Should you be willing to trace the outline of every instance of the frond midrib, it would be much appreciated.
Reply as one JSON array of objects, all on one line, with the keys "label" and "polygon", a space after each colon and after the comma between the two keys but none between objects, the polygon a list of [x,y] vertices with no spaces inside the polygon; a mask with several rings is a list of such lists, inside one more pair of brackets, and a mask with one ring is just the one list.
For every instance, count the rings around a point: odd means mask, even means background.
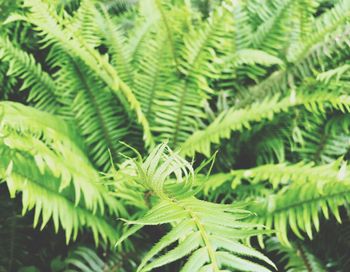
[{"label": "frond midrib", "polygon": [[161,0],[155,0],[155,3],[161,15],[162,20],[164,24],[166,30],[166,34],[168,38],[168,40],[172,54],[173,59],[176,69],[178,69],[179,65],[177,54],[175,48],[173,34],[170,28],[168,20],[166,15],[164,12],[162,5]]},{"label": "frond midrib", "polygon": [[209,31],[205,34],[207,34],[206,37],[199,48],[195,57],[189,68],[189,72],[185,77],[184,82],[184,86],[180,95],[181,96],[178,109],[176,116],[176,120],[175,125],[173,140],[173,145],[175,148],[178,142],[178,138],[182,121],[182,110],[183,110],[187,94],[188,85],[195,68],[200,57],[203,51],[206,47],[210,41],[210,39],[213,35],[215,32],[216,27],[214,26],[219,22],[215,22],[215,24],[211,25]]},{"label": "frond midrib", "polygon": [[109,134],[107,127],[103,118],[101,110],[89,85],[86,81],[80,69],[78,64],[72,59],[72,63],[78,77],[84,88],[87,92],[89,99],[95,110],[97,119],[98,119],[99,123],[99,127],[100,127],[103,134],[103,137],[106,142],[108,150],[109,148],[113,157],[118,153]]},{"label": "frond midrib", "polygon": [[214,272],[219,272],[220,270],[218,266],[218,262],[216,257],[215,255],[215,251],[211,243],[207,233],[200,219],[190,208],[180,204],[177,200],[173,199],[169,200],[176,205],[180,207],[186,211],[192,219],[197,227],[199,231],[206,248],[208,253],[208,255],[211,261],[211,265],[213,269]]},{"label": "frond midrib", "polygon": [[[301,257],[303,264],[304,262],[305,267],[307,270],[307,272],[314,272],[308,259],[306,255],[308,253],[306,253],[304,248],[298,243],[297,242],[296,248],[297,246],[297,250],[301,253],[299,254],[297,254]],[[316,270],[315,272],[317,272]]]},{"label": "frond midrib", "polygon": [[307,205],[311,203],[317,203],[321,201],[326,201],[333,198],[340,196],[345,196],[349,194],[350,194],[350,189],[345,191],[344,191],[326,195],[320,196],[313,198],[305,200],[300,201],[280,208],[278,208],[272,211],[268,211],[268,213],[262,214],[259,216],[259,212],[257,212],[257,217],[262,217],[266,218],[267,217],[273,216],[275,214],[286,212],[291,209],[292,209]]}]

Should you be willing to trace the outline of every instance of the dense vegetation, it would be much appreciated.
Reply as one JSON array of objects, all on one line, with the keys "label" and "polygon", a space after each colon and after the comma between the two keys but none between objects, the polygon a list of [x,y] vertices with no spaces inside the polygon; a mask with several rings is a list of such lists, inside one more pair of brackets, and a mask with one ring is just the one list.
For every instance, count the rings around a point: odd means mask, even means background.
[{"label": "dense vegetation", "polygon": [[48,0],[0,1],[0,271],[127,271],[180,271],[184,272],[255,271],[287,271],[291,272],[348,271],[350,264],[350,226],[349,222],[350,176],[347,160],[350,152],[350,0],[144,0],[140,1]]}]

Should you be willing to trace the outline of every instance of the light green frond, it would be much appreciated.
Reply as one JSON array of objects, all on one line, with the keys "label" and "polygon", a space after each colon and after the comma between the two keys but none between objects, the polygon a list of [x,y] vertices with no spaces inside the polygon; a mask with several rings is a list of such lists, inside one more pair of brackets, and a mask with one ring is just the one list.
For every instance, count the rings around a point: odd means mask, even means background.
[{"label": "light green frond", "polygon": [[[0,131],[2,135],[1,149],[2,155],[1,166],[2,172],[1,177],[8,185],[11,197],[15,197],[17,191],[22,192],[24,211],[31,210],[35,205],[36,212],[35,221],[36,223],[41,213],[43,217],[43,227],[52,216],[57,230],[59,222],[66,231],[68,241],[73,230],[76,238],[78,228],[88,226],[92,228],[97,242],[98,233],[104,235],[102,228],[107,228],[107,233],[112,234],[106,222],[98,222],[98,215],[103,215],[106,205],[112,214],[118,213],[119,205],[109,193],[102,183],[98,173],[92,166],[79,146],[80,139],[74,134],[72,128],[56,117],[22,105],[10,102],[1,102],[0,106],[1,112],[1,124]],[[65,208],[70,210],[71,216],[66,217]],[[74,163],[79,163],[80,169],[73,168]],[[54,204],[53,206],[47,205],[51,200]],[[70,217],[77,222],[67,221]],[[82,209],[82,216],[77,212]],[[92,222],[86,222],[90,217]],[[112,239],[111,235],[108,239]]]},{"label": "light green frond", "polygon": [[317,80],[318,80],[325,83],[329,83],[333,80],[335,80],[337,82],[339,82],[342,77],[348,75],[350,70],[350,66],[349,64],[345,64],[333,69],[317,74]]},{"label": "light green frond", "polygon": [[339,96],[331,93],[317,94],[318,95],[302,94],[298,95],[292,92],[290,97],[286,97],[281,100],[276,96],[273,98],[265,99],[265,101],[258,103],[246,109],[238,109],[232,108],[222,113],[204,130],[197,131],[190,137],[186,141],[181,147],[181,153],[185,155],[192,155],[196,152],[199,152],[209,156],[210,152],[210,144],[215,143],[219,144],[221,138],[229,138],[232,131],[240,131],[246,129],[250,129],[252,122],[258,122],[264,119],[272,119],[276,113],[287,111],[290,107],[303,106],[309,111],[314,113],[325,112],[325,106],[329,106],[344,111],[348,111],[349,107],[350,97],[346,96]]},{"label": "light green frond", "polygon": [[219,61],[219,55],[228,52],[222,52],[231,48],[227,39],[231,32],[231,21],[233,17],[228,7],[224,4],[205,21],[200,23],[200,27],[191,29],[189,34],[184,39],[184,45],[181,51],[181,59],[178,58],[178,68],[182,75],[180,78],[175,75],[169,78],[170,88],[163,93],[162,98],[159,104],[163,106],[157,113],[155,132],[161,133],[161,139],[169,139],[169,143],[173,148],[186,140],[186,139],[198,125],[198,119],[204,118],[203,108],[204,104],[204,100],[208,97],[208,94],[213,92],[209,85],[209,79],[214,79],[219,77],[219,71],[217,67]]},{"label": "light green frond", "polygon": [[235,65],[240,66],[245,64],[252,65],[258,64],[268,66],[276,65],[283,66],[284,64],[282,60],[261,50],[251,49],[244,49],[236,51],[238,52],[233,56],[233,63],[235,63]]},{"label": "light green frond", "polygon": [[101,38],[99,34],[99,30],[96,23],[96,20],[99,15],[98,11],[94,6],[94,1],[82,1],[80,2],[78,10],[74,12],[73,17],[66,16],[64,24],[68,26],[72,30],[76,33],[74,34],[81,36],[88,45],[94,48],[98,47],[101,43]]},{"label": "light green frond", "polygon": [[285,46],[287,42],[290,38],[289,35],[291,32],[292,27],[289,23],[289,19],[291,18],[293,5],[295,1],[287,0],[281,1],[271,1],[273,9],[266,9],[267,13],[269,13],[264,22],[260,24],[257,30],[253,35],[253,46],[266,52],[273,55],[278,55],[278,52]]},{"label": "light green frond", "polygon": [[149,35],[150,40],[142,49],[142,53],[138,58],[139,65],[135,77],[135,92],[141,104],[146,117],[150,121],[151,128],[156,125],[156,116],[159,109],[162,109],[162,105],[159,105],[160,99],[163,93],[167,92],[169,87],[173,86],[174,84],[171,85],[168,78],[174,76],[172,68],[167,63],[170,57],[170,53],[164,37],[163,35]]},{"label": "light green frond", "polygon": [[[145,161],[134,161],[135,181],[152,190],[160,199],[159,203],[154,207],[143,217],[137,220],[127,220],[128,224],[135,225],[117,242],[120,243],[145,225],[173,224],[172,230],[162,237],[156,245],[147,253],[137,271],[149,271],[189,256],[181,271],[199,271],[207,269],[218,272],[225,268],[247,271],[272,271],[263,265],[251,262],[249,258],[253,257],[273,267],[273,263],[266,257],[259,252],[241,243],[239,240],[252,236],[257,225],[242,222],[241,219],[246,217],[250,214],[238,206],[217,204],[199,200],[190,195],[191,187],[191,178],[193,171],[188,163],[180,157],[169,150],[166,145],[160,145],[154,149]],[[178,186],[175,191],[170,189],[173,182],[169,179],[172,174],[176,176]],[[182,194],[181,188],[188,187]],[[171,250],[165,251],[169,246],[173,246]]]},{"label": "light green frond", "polygon": [[0,176],[1,180],[5,180],[12,198],[16,196],[18,192],[22,192],[22,197],[23,215],[29,211],[34,210],[34,228],[38,225],[40,217],[42,218],[41,229],[45,227],[49,220],[52,218],[56,233],[61,225],[66,234],[66,240],[67,244],[71,240],[75,240],[80,229],[85,227],[91,230],[97,244],[101,236],[103,241],[108,241],[112,243],[116,240],[117,235],[113,228],[102,218],[100,213],[94,213],[82,205],[77,205],[74,200],[74,191],[68,190],[64,190],[60,192],[59,187],[62,181],[47,171],[41,173],[35,162],[33,157],[31,158],[26,154],[19,151],[11,150],[1,144],[0,150],[1,154],[0,169]]},{"label": "light green frond", "polygon": [[[324,217],[328,220],[330,213],[341,223],[340,208],[349,201],[350,193],[350,187],[348,170],[344,165],[337,169],[335,164],[322,166],[312,167],[305,165],[298,169],[296,165],[286,168],[282,166],[282,171],[278,174],[280,169],[277,164],[274,168],[278,173],[265,171],[264,166],[257,171],[262,170],[259,176],[253,169],[252,172],[246,171],[247,175],[251,175],[253,180],[267,180],[272,177],[272,181],[276,183],[290,181],[290,185],[264,199],[261,198],[256,200],[256,204],[250,205],[250,210],[256,213],[257,217],[253,221],[257,223],[266,225],[267,228],[275,228],[278,239],[285,245],[290,245],[289,241],[288,232],[290,230],[302,240],[304,232],[312,240],[314,230],[318,231],[320,226],[320,213],[322,212]],[[265,166],[272,171],[272,166]],[[288,170],[296,170],[291,173]]]},{"label": "light green frond", "polygon": [[247,169],[237,170],[233,170],[229,173],[222,173],[216,178],[211,177],[204,187],[207,192],[212,189],[216,189],[224,183],[230,180],[231,186],[234,190],[244,180],[248,181],[252,184],[258,184],[266,181],[270,183],[275,189],[282,185],[288,184],[291,182],[298,182],[298,184],[304,184],[310,181],[317,182],[322,179],[329,181],[336,180],[340,181],[345,178],[344,176],[347,172],[344,173],[344,168],[340,171],[339,167],[340,165],[340,160],[329,164],[317,166],[313,162],[305,163],[307,162],[302,162],[291,164],[282,163],[280,164],[268,164]]},{"label": "light green frond", "polygon": [[97,23],[99,29],[104,42],[106,43],[111,60],[111,63],[116,70],[121,79],[129,85],[133,87],[133,68],[131,65],[131,56],[125,35],[121,29],[116,25],[112,21],[107,12],[104,9],[102,14],[98,14]]}]

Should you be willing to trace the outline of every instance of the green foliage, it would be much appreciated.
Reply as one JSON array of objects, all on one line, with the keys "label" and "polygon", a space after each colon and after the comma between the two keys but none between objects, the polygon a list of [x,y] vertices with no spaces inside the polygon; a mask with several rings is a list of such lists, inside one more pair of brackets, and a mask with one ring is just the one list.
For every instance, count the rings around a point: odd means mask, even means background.
[{"label": "green foliage", "polygon": [[[3,199],[7,192],[14,203],[21,203],[22,215],[15,209],[0,214],[0,241],[8,241],[10,248],[0,245],[0,271],[165,271],[273,271],[275,261],[280,271],[325,271],[329,268],[346,271],[346,254],[333,254],[335,246],[321,253],[325,226],[332,225],[326,233],[330,238],[342,236],[336,230],[341,222],[347,230],[350,192],[347,161],[349,157],[350,66],[349,57],[350,2],[346,0],[201,1],[171,0],[69,1],[25,0],[0,3],[0,170],[1,190],[0,207],[10,207]],[[34,221],[35,233],[45,234],[54,245],[62,240],[69,244],[56,251],[49,242],[33,254],[33,262],[27,258],[33,251],[33,240],[21,226],[21,221]],[[23,242],[22,250],[16,245]]]}]

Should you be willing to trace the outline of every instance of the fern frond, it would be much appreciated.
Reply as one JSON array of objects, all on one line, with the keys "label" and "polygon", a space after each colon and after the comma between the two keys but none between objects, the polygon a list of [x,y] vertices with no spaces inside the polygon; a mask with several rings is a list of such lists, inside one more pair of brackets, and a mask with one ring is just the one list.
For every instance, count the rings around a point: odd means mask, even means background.
[{"label": "fern frond", "polygon": [[[323,53],[327,56],[330,56],[331,50],[331,45],[339,46],[341,41],[340,38],[343,33],[347,33],[349,30],[348,19],[349,21],[350,6],[348,1],[339,1],[336,6],[328,11],[315,21],[313,25],[312,34],[306,41],[302,41],[300,45],[296,47],[292,47],[287,57],[290,62],[298,64],[299,63],[312,53],[313,50],[316,51],[316,57],[321,57],[318,53],[322,54],[319,49],[323,50],[322,49],[322,45],[327,46],[327,52]],[[346,43],[348,41],[345,36],[342,43]]]},{"label": "fern frond", "polygon": [[270,238],[267,242],[267,247],[269,252],[277,253],[281,260],[281,263],[287,261],[287,264],[283,266],[284,271],[289,272],[323,272],[327,271],[325,266],[321,262],[315,255],[311,253],[309,249],[305,246],[298,242],[294,243],[292,248],[286,247],[280,244],[277,239]]},{"label": "fern frond", "polygon": [[36,62],[33,56],[14,46],[12,42],[7,38],[0,36],[0,59],[4,62],[9,63],[9,69],[7,73],[8,76],[17,77],[24,80],[20,90],[30,89],[28,100],[28,102],[34,104],[37,108],[53,113],[57,113],[62,105],[57,96],[55,84],[50,75],[43,71],[41,65]]},{"label": "fern frond", "polygon": [[[68,256],[64,261],[66,267],[65,271],[70,272],[76,271],[87,272],[96,272],[115,271],[126,272],[123,266],[122,268],[123,262],[123,258],[120,253],[115,253],[109,254],[106,256],[102,257],[94,250],[88,247],[84,246],[79,246],[71,251]],[[134,264],[131,268],[135,269]]]},{"label": "fern frond", "polygon": [[314,14],[316,11],[319,4],[319,1],[315,0],[298,0],[297,2],[296,0],[295,15],[294,15],[297,19],[297,23],[299,27],[298,39],[300,40],[307,39],[312,32],[312,27],[314,19]]},{"label": "fern frond", "polygon": [[169,87],[169,82],[168,75],[173,76],[173,71],[167,63],[170,53],[163,35],[151,35],[148,37],[152,40],[142,47],[142,53],[138,58],[139,65],[135,77],[135,92],[142,105],[144,114],[150,122],[151,127],[156,124],[156,116],[159,108],[161,108],[157,102],[159,102],[163,92]]},{"label": "fern frond", "polygon": [[162,20],[165,32],[167,37],[167,41],[169,46],[172,57],[172,59],[171,63],[177,67],[179,66],[179,62],[178,58],[176,39],[174,28],[170,19],[169,20],[168,12],[166,9],[167,3],[168,5],[167,1],[161,0],[152,0],[152,3],[156,9],[157,13],[159,14],[159,18]]},{"label": "fern frond", "polygon": [[80,35],[87,44],[93,48],[98,47],[101,43],[100,31],[97,25],[96,21],[100,14],[94,6],[94,1],[80,1],[78,10],[74,13],[72,17],[66,16],[65,20],[64,25],[69,25],[69,28],[75,31],[76,35]]},{"label": "fern frond", "polygon": [[317,75],[316,71],[324,68],[326,62],[330,63],[332,58],[338,55],[346,58],[349,45],[348,35],[349,31],[348,15],[350,7],[348,1],[339,1],[333,8],[328,10],[318,18],[314,20],[311,27],[312,31],[308,38],[296,42],[292,42],[287,51],[287,64],[279,70],[274,72],[268,77],[257,84],[249,88],[246,93],[237,106],[242,107],[250,105],[255,101],[262,99],[269,94],[278,93],[280,92],[285,93],[290,87],[294,88],[294,81],[302,80],[307,77]]},{"label": "fern frond", "polygon": [[10,199],[3,184],[1,184],[0,189],[1,193],[0,198],[1,207],[2,205],[0,220],[0,238],[2,242],[2,246],[0,248],[0,271],[14,271],[28,262],[34,256],[29,256],[28,251],[33,240],[33,230],[28,219],[28,218],[20,216],[20,207],[19,203]]},{"label": "fern frond", "polygon": [[289,20],[292,14],[293,5],[295,1],[288,0],[286,1],[271,1],[274,9],[266,9],[270,13],[267,20],[260,25],[257,30],[254,34],[252,38],[254,47],[263,50],[268,53],[274,55],[278,55],[278,52],[285,46],[287,41],[288,41],[291,30],[291,25],[289,24]]},{"label": "fern frond", "polygon": [[72,115],[73,120],[75,120],[81,132],[79,133],[84,136],[84,140],[89,150],[89,154],[97,167],[106,171],[111,168],[111,158],[115,163],[119,163],[121,159],[118,153],[126,151],[125,146],[120,143],[120,141],[127,141],[126,136],[130,131],[131,125],[127,123],[128,117],[117,98],[112,94],[106,90],[106,86],[82,63],[71,58],[68,58],[64,61],[60,60],[60,69],[55,75],[57,84],[62,95],[65,99],[66,110]]},{"label": "fern frond", "polygon": [[82,36],[78,34],[74,34],[74,29],[70,29],[66,24],[63,28],[63,22],[49,5],[39,0],[29,0],[25,2],[25,6],[29,8],[30,12],[26,19],[30,23],[34,24],[43,38],[42,42],[47,46],[49,45],[58,43],[60,47],[64,48],[65,52],[73,57],[77,57],[83,61],[99,78],[105,82],[108,86],[119,98],[128,113],[132,109],[136,114],[137,118],[144,130],[144,138],[147,144],[152,144],[152,138],[147,120],[142,112],[141,107],[132,90],[125,82],[121,80],[116,71],[110,63],[85,41]]},{"label": "fern frond", "polygon": [[[14,198],[18,192],[22,192],[22,198],[23,214],[30,210],[34,209],[34,228],[38,224],[40,216],[42,217],[41,229],[44,228],[48,221],[52,218],[57,233],[60,225],[66,233],[66,242],[68,243],[71,239],[75,240],[78,234],[78,230],[83,227],[88,227],[93,233],[97,244],[100,236],[105,241],[115,242],[117,235],[113,227],[106,222],[100,215],[94,214],[92,211],[74,203],[74,199],[65,192],[64,193],[59,191],[60,180],[47,173],[43,174],[36,168],[34,159],[30,160],[24,155],[18,152],[16,154],[3,148],[3,145],[0,150],[2,157],[0,168],[0,175],[2,180],[5,180],[10,192],[11,197]],[[42,183],[43,178],[46,183]]]},{"label": "fern frond", "polygon": [[[293,152],[297,153],[299,157],[306,161],[313,161],[317,163],[330,163],[338,158],[347,154],[350,147],[350,139],[347,132],[347,127],[342,128],[340,119],[337,123],[337,118],[332,118],[328,121],[323,118],[315,118],[308,120],[304,124],[300,126],[302,140],[300,144],[293,148]],[[330,125],[334,126],[337,125],[336,128],[331,129]],[[345,113],[344,117],[348,115]]]},{"label": "fern frond", "polygon": [[286,97],[281,100],[277,97],[267,99],[263,102],[257,103],[246,109],[238,109],[232,108],[219,115],[206,129],[197,131],[190,137],[186,141],[181,147],[181,153],[185,155],[192,155],[196,152],[200,152],[207,156],[210,154],[210,143],[220,143],[220,138],[229,138],[232,131],[240,131],[244,129],[250,129],[252,122],[258,122],[264,119],[272,119],[275,114],[280,112],[287,111],[290,107],[303,106],[309,111],[314,113],[323,112],[325,111],[324,104],[328,104],[332,107],[344,111],[348,111],[349,105],[350,97],[346,96],[339,96],[329,93],[320,94],[319,92],[314,95],[306,94],[295,95],[297,94],[293,91],[289,97]]},{"label": "fern frond", "polygon": [[174,147],[185,141],[186,138],[193,132],[193,128],[197,126],[195,118],[200,119],[204,117],[203,110],[204,101],[212,91],[209,85],[208,79],[214,79],[219,77],[219,73],[216,67],[219,61],[217,56],[224,53],[223,50],[230,48],[227,44],[227,38],[230,33],[230,22],[232,15],[227,5],[223,5],[205,21],[200,24],[200,28],[196,29],[191,29],[190,34],[185,37],[184,44],[181,54],[181,59],[178,59],[178,68],[182,75],[180,78],[174,76],[169,79],[170,83],[174,82],[170,89],[163,94],[160,104],[165,106],[157,112],[157,124],[153,131],[161,133],[161,140],[169,139],[169,144]]},{"label": "fern frond", "polygon": [[128,47],[126,38],[122,30],[117,27],[112,21],[106,10],[103,10],[103,15],[98,13],[98,27],[101,33],[102,38],[108,47],[108,51],[111,58],[111,63],[116,70],[121,79],[129,85],[133,87],[133,68],[131,65],[131,55]]},{"label": "fern frond", "polygon": [[[311,240],[313,236],[313,230],[319,231],[320,214],[321,210],[327,220],[332,213],[336,219],[341,223],[340,208],[349,201],[350,193],[349,179],[347,169],[343,166],[339,169],[334,169],[334,165],[319,166],[307,169],[307,166],[301,166],[305,170],[301,172],[289,173],[284,169],[278,174],[279,168],[275,167],[277,174],[270,172],[270,176],[276,183],[290,179],[292,183],[275,194],[265,199],[258,199],[256,204],[250,207],[252,211],[256,212],[257,216],[253,221],[261,224],[265,224],[269,228],[274,227],[277,231],[277,236],[282,243],[286,245],[290,245],[288,235],[289,227],[299,238],[303,239],[303,231]],[[261,176],[256,175],[257,179],[262,180],[269,179],[269,174],[262,171]],[[288,170],[296,169],[292,165]]]},{"label": "fern frond", "polygon": [[329,70],[321,73],[317,75],[317,80],[318,80],[325,83],[329,83],[334,80],[337,82],[339,82],[342,77],[347,75],[349,70],[350,70],[350,66],[349,64],[345,64],[333,69]]},{"label": "fern frond", "polygon": [[[189,258],[180,271],[194,271],[207,270],[219,272],[223,269],[249,271],[270,271],[270,269],[246,259],[250,257],[256,258],[272,266],[271,261],[257,251],[243,244],[238,240],[253,235],[256,226],[241,222],[240,219],[250,215],[238,206],[217,204],[199,200],[193,197],[191,190],[193,175],[193,171],[190,164],[177,155],[172,153],[165,145],[160,145],[154,149],[146,160],[133,162],[136,173],[134,181],[153,191],[160,199],[159,203],[142,218],[135,221],[128,220],[127,223],[135,225],[121,237],[118,244],[145,225],[156,225],[170,223],[174,224],[173,229],[167,234],[147,253],[137,271],[149,271],[188,256]],[[164,251],[167,247],[172,245],[175,247],[159,257],[155,257]],[[173,174],[177,181],[173,182],[169,178]]]},{"label": "fern frond", "polygon": [[[84,225],[92,228],[97,243],[99,234],[103,235],[104,240],[108,239],[113,240],[112,229],[105,221],[99,218],[98,214],[104,214],[106,204],[111,213],[117,213],[119,205],[114,198],[110,196],[103,184],[99,184],[100,178],[98,174],[91,165],[77,143],[79,143],[79,139],[63,121],[51,115],[11,102],[1,102],[0,106],[1,112],[1,126],[0,130],[2,135],[1,148],[2,157],[1,164],[1,177],[8,185],[11,197],[15,197],[17,191],[22,191],[23,213],[35,207],[35,213],[34,226],[38,223],[39,215],[43,216],[43,228],[52,216],[57,231],[59,222],[66,231],[67,243],[72,234],[75,240],[78,229]],[[79,170],[72,166],[79,161]],[[67,212],[70,216],[66,217]]]}]

